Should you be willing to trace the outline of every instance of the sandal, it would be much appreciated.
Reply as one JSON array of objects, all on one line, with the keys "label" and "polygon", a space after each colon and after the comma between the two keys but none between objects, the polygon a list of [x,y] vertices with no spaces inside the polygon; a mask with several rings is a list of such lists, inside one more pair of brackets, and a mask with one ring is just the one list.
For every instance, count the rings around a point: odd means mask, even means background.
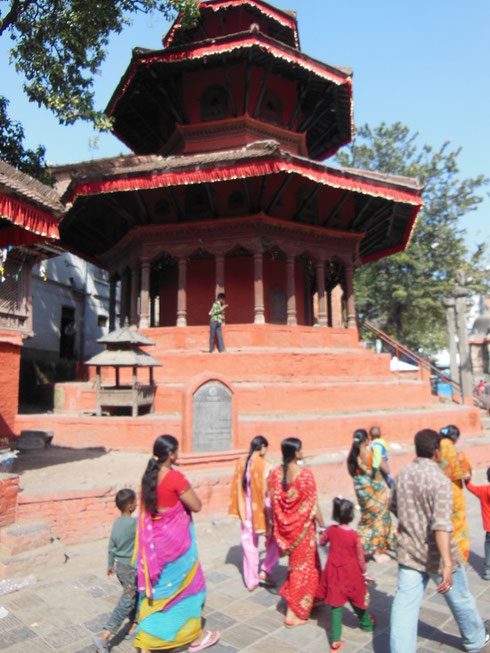
[{"label": "sandal", "polygon": [[250,592],[253,592],[258,586],[259,585],[254,585],[252,586],[247,586],[247,590]]},{"label": "sandal", "polygon": [[192,653],[205,649],[212,646],[217,643],[220,637],[220,631],[206,631],[205,637],[203,639],[200,644],[194,645],[189,646],[188,650]]},{"label": "sandal", "polygon": [[332,642],[330,650],[330,653],[336,653],[336,652],[341,650],[344,646],[344,643],[341,641],[337,641],[339,642]]},{"label": "sandal", "polygon": [[259,584],[266,587],[277,587],[277,584],[273,579],[267,572],[263,571],[262,570],[259,574]]},{"label": "sandal", "polygon": [[93,635],[92,637],[93,643],[96,649],[97,653],[108,653],[109,651],[108,644],[100,639],[97,635]]}]

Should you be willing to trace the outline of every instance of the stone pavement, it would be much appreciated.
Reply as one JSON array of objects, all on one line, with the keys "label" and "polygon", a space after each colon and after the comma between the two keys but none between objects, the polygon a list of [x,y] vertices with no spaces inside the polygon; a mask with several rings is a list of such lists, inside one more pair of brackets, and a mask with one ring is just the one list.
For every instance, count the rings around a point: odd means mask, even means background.
[{"label": "stone pavement", "polygon": [[[35,583],[16,592],[0,596],[0,606],[8,610],[8,615],[0,618],[0,652],[5,653],[48,653],[54,651],[69,653],[92,653],[91,634],[99,631],[119,598],[120,592],[117,580],[105,576],[107,540],[70,547],[67,551],[70,557],[65,564],[53,569],[39,569]],[[330,615],[327,607],[314,611],[311,624],[290,630],[283,626],[285,605],[276,592],[259,589],[250,594],[244,587],[240,576],[241,554],[238,523],[228,518],[211,521],[196,518],[200,555],[208,585],[208,595],[205,610],[206,627],[221,630],[221,642],[210,650],[214,653],[269,653],[324,652],[328,650],[328,634],[330,630]],[[376,586],[371,591],[370,609],[377,619],[377,627],[374,634],[361,632],[350,608],[345,608],[343,637],[346,652],[365,652],[388,653],[388,628],[390,607],[396,584],[396,562],[369,563],[369,574],[376,579]],[[428,587],[420,617],[418,651],[427,653],[461,651],[461,643],[457,628],[442,598],[436,592],[433,584]],[[467,568],[470,585],[484,619],[490,618],[490,582],[480,579],[483,563],[483,533],[478,499],[467,492],[467,504],[471,541],[471,555]],[[132,642],[123,639],[123,633],[112,641],[112,650],[116,653],[135,652]],[[326,519],[330,513],[331,497],[323,497],[322,505]],[[286,568],[283,561],[277,569],[277,580],[285,578]],[[347,487],[341,489],[346,496],[352,496],[350,480],[346,479]],[[484,483],[483,469],[475,475],[475,483]]]}]

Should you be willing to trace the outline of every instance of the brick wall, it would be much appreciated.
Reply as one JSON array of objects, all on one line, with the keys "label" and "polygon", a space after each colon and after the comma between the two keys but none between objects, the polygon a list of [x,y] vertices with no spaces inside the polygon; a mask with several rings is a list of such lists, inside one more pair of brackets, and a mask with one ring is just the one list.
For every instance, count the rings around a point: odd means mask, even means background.
[{"label": "brick wall", "polygon": [[0,528],[10,525],[16,521],[17,513],[17,505],[19,489],[19,478],[16,474],[0,473]]},{"label": "brick wall", "polygon": [[20,354],[22,342],[18,336],[13,337],[9,337],[0,331],[0,381],[1,385],[0,400],[0,437],[4,436],[11,437],[14,432],[14,422],[18,409],[19,374],[20,366]]},{"label": "brick wall", "polygon": [[52,534],[66,544],[73,544],[102,539],[109,535],[112,522],[119,515],[114,500],[117,489],[113,488],[101,488],[93,490],[75,491],[50,494],[23,495],[19,498],[18,519],[26,522],[33,521],[42,521],[50,526]]}]

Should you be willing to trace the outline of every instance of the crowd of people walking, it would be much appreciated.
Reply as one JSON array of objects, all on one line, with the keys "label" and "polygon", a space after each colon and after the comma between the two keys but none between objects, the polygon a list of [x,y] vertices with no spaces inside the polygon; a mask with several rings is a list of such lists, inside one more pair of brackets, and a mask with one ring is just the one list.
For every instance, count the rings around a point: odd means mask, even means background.
[{"label": "crowd of people walking", "polygon": [[[355,430],[346,468],[352,478],[360,515],[356,531],[351,526],[355,517],[355,504],[340,495],[333,500],[331,523],[327,528],[319,506],[317,486],[312,470],[304,465],[302,441],[297,438],[287,438],[281,442],[282,462],[275,468],[267,461],[268,441],[263,435],[253,438],[248,454],[238,460],[232,482],[229,512],[241,521],[241,542],[243,553],[243,582],[250,593],[260,585],[275,588],[274,570],[280,556],[288,559],[287,578],[278,592],[286,601],[285,628],[296,628],[308,623],[312,611],[326,604],[331,608],[330,652],[342,650],[342,618],[344,607],[348,602],[357,616],[361,630],[373,632],[377,620],[368,610],[369,586],[373,581],[367,574],[366,561],[395,557],[398,562],[398,584],[391,610],[390,653],[415,653],[420,605],[429,579],[433,580],[457,622],[465,651],[473,653],[486,649],[490,638],[468,585],[465,566],[470,551],[463,484],[482,501],[486,556],[483,578],[490,580],[490,467],[487,487],[471,484],[471,467],[465,455],[454,448],[460,432],[455,426],[447,426],[438,433],[427,428],[415,434],[415,458],[392,479],[386,444],[378,427]],[[202,611],[206,596],[206,582],[199,560],[192,514],[200,511],[202,503],[185,476],[173,467],[178,459],[178,441],[171,435],[158,436],[142,480],[138,522],[130,516],[137,506],[133,490],[121,490],[115,499],[122,516],[114,522],[109,547],[109,575],[115,571],[124,591],[103,633],[93,637],[97,652],[108,652],[108,641],[127,617],[132,625],[128,633],[141,653],[187,646],[192,653],[208,648],[219,642],[220,632],[202,628]],[[328,547],[327,561],[322,571],[318,547]],[[265,558],[260,565],[259,537],[265,537]]]}]

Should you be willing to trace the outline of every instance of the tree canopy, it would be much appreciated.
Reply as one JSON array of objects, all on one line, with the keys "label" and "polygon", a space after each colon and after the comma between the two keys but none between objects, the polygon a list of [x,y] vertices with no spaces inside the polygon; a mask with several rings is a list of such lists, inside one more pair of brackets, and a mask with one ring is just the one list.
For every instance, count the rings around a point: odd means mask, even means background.
[{"label": "tree canopy", "polygon": [[355,281],[357,311],[361,318],[365,318],[407,346],[425,355],[431,355],[446,345],[445,315],[441,300],[451,295],[457,270],[462,268],[466,273],[468,287],[475,292],[481,292],[488,283],[488,275],[483,268],[484,244],[478,246],[474,252],[469,252],[464,241],[465,232],[459,227],[467,213],[475,209],[483,199],[480,193],[488,180],[482,175],[472,178],[461,179],[457,161],[461,148],[452,149],[449,140],[437,149],[427,144],[420,144],[418,134],[398,122],[391,125],[383,123],[374,128],[364,125],[358,129],[353,144],[337,154],[338,161],[343,165],[418,178],[426,186],[423,192],[424,206],[420,212],[409,244],[405,251],[365,265],[356,272]]},{"label": "tree canopy", "polygon": [[[182,24],[191,26],[198,16],[198,5],[196,0],[0,0],[0,37],[11,38],[10,57],[18,73],[24,76],[23,88],[28,99],[51,110],[62,124],[68,125],[80,120],[90,121],[99,129],[108,129],[111,123],[104,114],[95,108],[93,87],[94,77],[106,55],[106,49],[111,35],[120,32],[137,12],[160,12],[168,19],[178,12],[182,14]],[[17,166],[30,174],[41,175],[45,165],[43,147],[30,151],[24,148],[22,126],[7,114],[8,99],[0,95],[0,157],[12,163],[12,154],[17,151]]]}]

